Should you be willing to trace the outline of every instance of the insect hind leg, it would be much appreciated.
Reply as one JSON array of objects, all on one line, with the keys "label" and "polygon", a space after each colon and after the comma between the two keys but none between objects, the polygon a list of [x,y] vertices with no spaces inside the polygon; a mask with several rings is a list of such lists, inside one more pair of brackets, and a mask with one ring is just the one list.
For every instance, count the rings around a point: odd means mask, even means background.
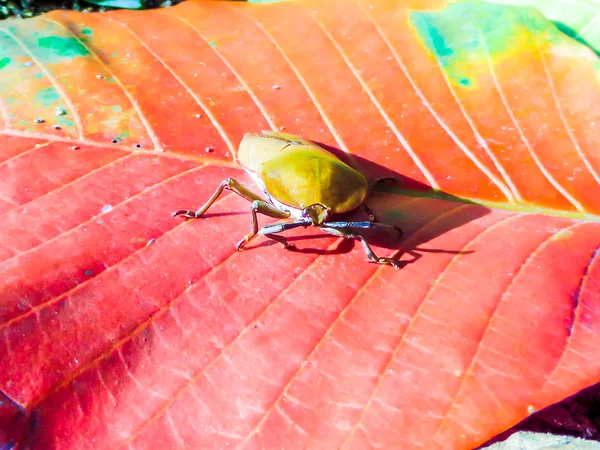
[{"label": "insect hind leg", "polygon": [[[373,224],[379,227],[382,225],[386,228],[393,228],[401,232],[401,230],[396,227],[389,225],[370,222],[331,222],[318,227],[319,228],[333,235],[350,239],[355,239],[360,241],[367,256],[372,263],[390,265],[396,269],[400,268],[400,264],[396,259],[388,257],[381,257],[377,256],[366,240],[362,235],[352,232],[349,228],[374,228]],[[372,226],[367,226],[364,224],[369,224]]]}]

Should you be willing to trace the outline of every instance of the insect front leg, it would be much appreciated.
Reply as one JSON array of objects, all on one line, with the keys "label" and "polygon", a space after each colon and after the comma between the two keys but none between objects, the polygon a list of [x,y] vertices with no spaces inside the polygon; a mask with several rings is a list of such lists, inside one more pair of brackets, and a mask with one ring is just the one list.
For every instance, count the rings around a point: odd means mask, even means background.
[{"label": "insect front leg", "polygon": [[[236,246],[239,252],[242,248],[242,247],[254,237],[258,232],[258,223],[257,212],[271,217],[282,219],[288,218],[291,214],[289,212],[280,210],[273,205],[262,200],[253,200],[251,208],[251,230]],[[283,238],[284,242],[276,238],[280,242],[287,246],[287,241]]]},{"label": "insect front leg", "polygon": [[[346,238],[356,239],[360,241],[367,256],[372,263],[390,265],[396,269],[400,267],[400,263],[393,258],[385,257],[378,257],[372,249],[364,237],[358,234],[354,233],[346,226],[338,228],[330,228],[328,222],[325,226],[319,226],[319,228],[333,235]],[[352,222],[347,223],[352,225]],[[365,223],[372,223],[370,222],[362,222]]]},{"label": "insect front leg", "polygon": [[188,218],[199,218],[208,210],[221,194],[225,190],[229,190],[244,198],[249,201],[263,201],[262,198],[251,191],[244,185],[240,182],[232,178],[228,178],[222,182],[214,193],[204,205],[194,212],[189,210],[179,210],[173,213],[173,217],[181,215]]},{"label": "insect front leg", "polygon": [[311,222],[299,221],[297,222],[283,222],[267,225],[262,227],[258,232],[258,234],[264,235],[269,238],[281,243],[286,249],[294,246],[288,243],[287,239],[283,236],[279,236],[274,233],[281,233],[281,232],[299,227],[307,227],[311,225]]}]

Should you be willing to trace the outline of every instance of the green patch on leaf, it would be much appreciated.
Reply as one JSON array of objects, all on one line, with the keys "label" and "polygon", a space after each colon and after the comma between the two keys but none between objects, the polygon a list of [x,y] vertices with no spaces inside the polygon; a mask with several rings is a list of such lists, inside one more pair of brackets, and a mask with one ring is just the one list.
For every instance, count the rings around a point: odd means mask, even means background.
[{"label": "green patch on leaf", "polygon": [[574,232],[572,230],[566,229],[567,230],[562,230],[553,235],[551,239],[553,241],[562,240],[566,240],[570,239],[574,236]]},{"label": "green patch on leaf", "polygon": [[598,33],[597,21],[591,20],[600,14],[600,3],[587,0],[571,0],[568,4],[557,1],[539,0],[493,0],[494,3],[508,4],[515,6],[526,6],[533,7],[540,11],[544,16],[553,22],[561,32],[590,48],[600,55],[600,33]]},{"label": "green patch on leaf", "polygon": [[41,104],[45,108],[50,108],[56,105],[60,100],[60,95],[54,87],[49,87],[47,88],[38,90],[35,95],[34,102]]},{"label": "green patch on leaf", "polygon": [[122,131],[124,132],[121,132],[114,138],[118,141],[120,141],[130,136],[130,132],[126,131]]},{"label": "green patch on leaf", "polygon": [[38,46],[44,50],[46,54],[46,59],[51,59],[55,58],[59,59],[64,58],[74,58],[80,56],[87,56],[89,52],[76,38],[68,37],[46,36],[38,39]]},{"label": "green patch on leaf", "polygon": [[1,59],[0,60],[0,70],[4,68],[9,65],[12,61],[11,58],[5,57]]},{"label": "green patch on leaf", "polygon": [[497,64],[503,61],[518,57],[527,53],[534,54],[565,38],[553,23],[547,20],[534,8],[499,5],[469,1],[449,4],[444,10],[434,12],[414,11],[410,13],[410,20],[420,39],[435,57],[450,80],[456,87],[469,88],[475,87],[477,83],[476,73],[473,77],[471,63]]},{"label": "green patch on leaf", "polygon": [[63,117],[58,117],[57,120],[57,125],[58,125],[63,128],[73,128],[76,126],[75,125],[74,121]]}]

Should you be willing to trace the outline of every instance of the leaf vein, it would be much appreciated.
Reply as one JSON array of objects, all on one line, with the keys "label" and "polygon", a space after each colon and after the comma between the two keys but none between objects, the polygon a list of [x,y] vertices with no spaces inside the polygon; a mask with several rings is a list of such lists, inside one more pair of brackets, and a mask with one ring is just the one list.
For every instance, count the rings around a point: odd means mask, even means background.
[{"label": "leaf vein", "polygon": [[100,171],[104,169],[133,156],[129,154],[110,161],[81,175],[74,179],[68,182],[61,185],[54,189],[26,202],[16,206],[15,207],[1,213],[0,212],[0,217],[10,213],[20,208],[24,208],[31,203],[34,202],[61,191],[69,187],[73,184],[89,177]]},{"label": "leaf vein", "polygon": [[[69,378],[63,381],[32,402],[33,407],[68,384],[83,373],[96,366],[101,361],[111,355],[113,351],[119,350],[119,356],[122,358],[120,351],[123,345],[148,327],[154,324],[155,320],[170,310],[174,304],[178,302],[188,291],[204,279],[204,278],[227,262],[231,257],[239,253],[235,251],[203,275],[195,282],[163,306],[135,329],[114,344],[111,348],[92,360],[77,371]],[[51,299],[36,307],[36,311],[56,303],[82,286],[89,284],[97,275],[94,276],[82,283],[52,299]],[[101,273],[114,270],[126,261],[135,256],[146,247],[142,247],[108,268]],[[182,222],[156,239],[160,239],[182,226],[186,222]],[[27,315],[31,314],[33,310],[11,320],[13,322]],[[0,325],[0,332],[5,328],[9,322]],[[227,198],[226,196],[214,202],[217,204]],[[127,364],[123,358],[123,364]],[[139,386],[144,387],[138,382]],[[193,377],[189,379],[191,381]]]},{"label": "leaf vein", "polygon": [[431,173],[423,162],[414,151],[407,140],[399,130],[394,122],[387,113],[381,104],[367,85],[340,45],[323,25],[312,14],[312,18],[339,53],[341,57],[352,73],[359,82],[363,90],[367,95],[385,121],[387,126],[392,130],[397,139],[404,148],[415,164],[420,170],[431,186],[435,189],[439,189],[439,185]]},{"label": "leaf vein", "polygon": [[[492,161],[494,165],[504,180],[504,183],[493,174],[481,163],[481,168],[495,183],[503,192],[509,202],[521,201],[523,200],[516,186],[509,175],[478,130],[473,119],[462,103],[446,72],[444,71],[440,61],[436,53],[434,52],[435,58],[441,73],[447,85],[449,90],[453,97],[463,116],[469,125],[477,141]],[[474,159],[467,154],[472,160]]]},{"label": "leaf vein", "polygon": [[[593,253],[593,255],[586,267],[583,274],[574,300],[573,319],[571,326],[571,330],[575,329],[575,325],[581,320],[581,314],[580,312],[582,307],[581,296],[583,292],[587,289],[589,283],[593,283],[590,279],[590,269],[597,260],[598,254],[600,251],[600,246]],[[554,369],[547,375],[546,380],[540,391],[541,393],[551,382],[552,378],[557,371],[565,357],[571,346],[573,339],[572,337],[574,333],[571,331],[568,336],[562,351],[561,355],[558,359]]]},{"label": "leaf vein", "polygon": [[5,160],[0,162],[0,168],[5,165],[7,165],[22,157],[22,156],[34,151],[45,145],[47,145],[47,141],[41,145],[36,144],[9,158]]},{"label": "leaf vein", "polygon": [[[213,126],[221,137],[230,151],[235,155],[236,149],[230,137],[225,131],[223,127],[217,120],[213,113],[199,97],[191,89],[183,80],[158,54],[151,50],[149,46],[126,24],[113,19],[108,19],[118,24],[125,28],[154,58],[170,73],[185,90],[201,108],[210,120]],[[160,9],[156,13],[161,14]],[[102,15],[97,16],[102,18]]]},{"label": "leaf vein", "polygon": [[374,25],[378,33],[382,38],[390,50],[403,73],[411,85],[414,91],[428,111],[440,126],[463,152],[475,165],[478,169],[482,171],[501,191],[506,192],[500,184],[499,186],[499,181],[471,151],[458,137],[435,110],[408,70],[408,68],[404,63],[390,41],[385,34],[380,26],[368,12],[357,2],[359,6]]},{"label": "leaf vein", "polygon": [[142,110],[141,107],[130,91],[124,85],[116,74],[104,63],[96,52],[92,47],[85,44],[77,34],[64,24],[53,19],[50,19],[44,16],[41,20],[44,20],[58,25],[63,28],[77,40],[81,46],[88,50],[90,54],[104,70],[111,75],[117,85],[118,84],[122,91],[127,97],[135,110],[140,120],[143,124],[148,134],[154,145],[156,151],[164,151],[164,150],[160,141]]},{"label": "leaf vein", "polygon": [[[151,190],[157,189],[159,187],[164,183],[185,175],[193,171],[202,169],[205,166],[198,166],[170,176],[162,180],[114,205],[111,211],[119,207],[132,201],[141,195]],[[39,247],[50,244],[59,239],[65,235],[76,231],[77,229],[82,228],[89,224],[104,214],[109,214],[101,212],[101,213],[94,216],[83,222],[75,227],[65,231],[54,237],[44,242],[38,246],[27,250],[4,261],[0,264],[0,268],[13,258],[18,258],[25,254],[30,252]],[[0,324],[0,330],[7,324]],[[11,320],[15,320],[16,318]]]},{"label": "leaf vein", "polygon": [[537,38],[534,33],[532,37],[541,60],[544,70],[552,95],[556,108],[562,123],[576,151],[586,167],[596,182],[600,185],[600,177],[591,164],[589,160],[584,153],[567,120],[560,102],[554,81],[552,77],[545,57],[537,42]]},{"label": "leaf vein", "polygon": [[487,44],[482,32],[478,29],[479,38],[483,48],[486,61],[496,89],[507,112],[518,133],[521,140],[538,167],[547,180],[551,183],[560,194],[566,199],[579,211],[585,211],[582,205],[561,186],[558,182],[548,171],[536,153],[526,137],[509,104],[505,94],[500,84],[496,73],[492,64]]},{"label": "leaf vein", "polygon": [[340,134],[334,126],[331,120],[326,113],[323,107],[317,98],[315,94],[310,88],[307,81],[272,35],[267,30],[256,18],[246,13],[248,16],[267,37],[278,51],[279,51],[282,57],[288,65],[304,88],[307,94],[311,100],[340,149],[347,153],[351,152],[343,140]]},{"label": "leaf vein", "polygon": [[[400,337],[399,341],[384,367],[378,382],[365,405],[357,422],[340,447],[341,449],[352,437],[358,428],[363,427],[363,422],[373,402],[382,386],[385,375],[398,354],[406,342],[406,337],[411,330],[424,307],[429,297],[437,283],[432,283],[420,303],[417,309],[413,315],[407,327]],[[481,231],[467,242],[461,249],[461,252],[468,247],[477,239],[499,225],[518,216],[512,215],[499,220],[491,226]],[[448,263],[442,272],[438,276],[438,280],[449,270],[462,255],[458,252]],[[440,216],[446,216],[470,205],[463,205],[463,206],[455,208],[435,218],[432,222],[440,219]]]},{"label": "leaf vein", "polygon": [[18,46],[22,48],[32,60],[40,69],[56,90],[73,118],[73,122],[75,123],[79,139],[84,139],[82,122],[78,112],[69,97],[54,77],[45,66],[30,50],[25,43],[10,31],[9,30],[0,28],[0,30],[9,36],[16,42]]},{"label": "leaf vein", "polygon": [[[456,399],[459,398],[465,386],[466,381],[472,374],[478,361],[478,356],[483,348],[486,335],[490,332],[493,319],[495,318],[499,308],[511,287],[516,283],[519,276],[522,272],[547,245],[557,234],[581,225],[581,223],[562,228],[554,233],[537,246],[514,274],[510,282],[506,287],[503,294],[500,297],[494,309],[491,313],[487,321],[480,339],[478,341],[469,366],[467,370],[462,374],[461,382],[440,423],[433,436],[432,441],[434,441],[441,431],[443,427],[451,417],[451,413],[455,406]],[[487,390],[500,407],[501,403],[490,389],[481,382],[479,384]],[[516,215],[510,217],[522,217]]]},{"label": "leaf vein", "polygon": [[200,32],[201,31],[186,19],[175,12],[169,11],[162,11],[163,14],[168,14],[180,20],[192,29],[216,54],[244,88],[248,94],[250,96],[272,130],[278,130],[277,126],[271,117],[266,108],[254,92],[237,71],[219,50],[214,46],[209,46],[209,40]]},{"label": "leaf vein", "polygon": [[[586,25],[580,28],[579,35],[584,37],[588,30],[592,29],[600,19],[600,12],[599,12],[594,15]],[[593,5],[597,7],[598,6],[595,2]]]},{"label": "leaf vein", "polygon": [[[276,305],[286,292],[288,292],[309,269],[314,266],[321,256],[318,256],[306,267],[297,276],[292,283],[287,286],[251,321],[223,348],[217,357],[216,357],[191,376],[169,400],[152,414],[151,418],[137,428],[130,436],[128,440],[124,445],[131,443],[142,430],[155,421],[188,389],[202,376],[206,374],[210,368],[222,359],[226,357],[225,353],[237,343],[242,336],[252,329],[254,325]],[[225,263],[230,258],[239,253],[235,251],[230,257],[221,263]],[[212,273],[218,266],[211,270]],[[210,380],[207,374],[206,378]]]}]

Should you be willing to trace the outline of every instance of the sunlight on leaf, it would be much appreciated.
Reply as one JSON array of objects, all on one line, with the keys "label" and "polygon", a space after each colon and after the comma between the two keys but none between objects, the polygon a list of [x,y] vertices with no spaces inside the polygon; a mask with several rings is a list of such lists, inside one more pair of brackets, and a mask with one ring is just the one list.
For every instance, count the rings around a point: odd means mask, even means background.
[{"label": "sunlight on leaf", "polygon": [[[57,11],[33,19],[0,22],[0,329],[1,445],[28,448],[367,448],[473,448],[533,413],[596,382],[600,373],[600,265],[596,254],[600,246],[600,158],[598,57],[591,49],[571,38],[533,9],[473,2],[311,0],[255,5],[242,2],[187,1],[172,8],[92,14]],[[242,135],[263,130],[285,131],[319,143],[371,178],[396,176],[400,186],[385,187],[367,200],[379,220],[403,228],[404,240],[369,235],[377,254],[399,258],[401,270],[367,263],[361,246],[304,228],[285,234],[297,247],[289,252],[260,238],[241,253],[234,246],[249,230],[249,202],[235,195],[223,195],[202,220],[173,220],[172,211],[198,208],[228,176],[253,185],[234,159]],[[600,27],[589,20],[584,31],[565,21],[589,42]]]}]

